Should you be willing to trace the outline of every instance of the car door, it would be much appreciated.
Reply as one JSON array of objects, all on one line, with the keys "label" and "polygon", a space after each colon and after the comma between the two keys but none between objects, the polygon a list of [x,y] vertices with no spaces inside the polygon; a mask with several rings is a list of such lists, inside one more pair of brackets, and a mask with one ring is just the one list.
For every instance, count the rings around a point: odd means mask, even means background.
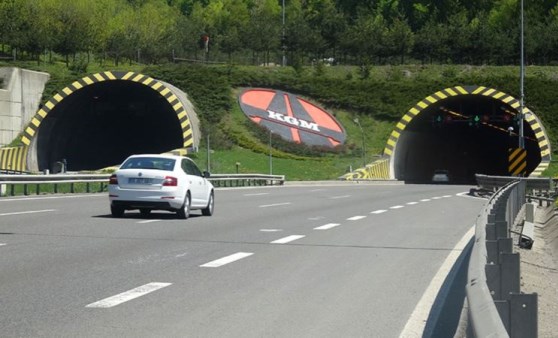
[{"label": "car door", "polygon": [[193,207],[205,207],[208,202],[207,197],[208,199],[207,186],[206,181],[201,172],[194,162],[187,158],[183,158],[182,163],[182,168],[187,175],[188,182],[190,187],[191,195],[191,202]]}]

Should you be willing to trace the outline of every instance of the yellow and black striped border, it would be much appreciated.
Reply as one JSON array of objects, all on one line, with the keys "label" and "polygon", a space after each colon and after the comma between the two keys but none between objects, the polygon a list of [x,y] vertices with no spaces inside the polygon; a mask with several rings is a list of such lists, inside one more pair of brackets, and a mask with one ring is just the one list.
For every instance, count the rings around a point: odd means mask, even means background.
[{"label": "yellow and black striped border", "polygon": [[19,147],[12,147],[0,148],[0,170],[17,171],[25,171],[27,168],[27,158],[28,146],[21,146]]},{"label": "yellow and black striped border", "polygon": [[526,172],[527,162],[527,153],[526,149],[520,148],[510,148],[508,152],[508,173],[513,176],[524,176]]},{"label": "yellow and black striped border", "polygon": [[[479,95],[493,98],[506,104],[519,111],[520,107],[520,101],[505,93],[494,89],[481,86],[458,86],[456,87],[444,89],[429,96],[419,102],[407,112],[397,124],[390,136],[384,149],[384,155],[392,157],[398,140],[404,130],[411,120],[431,105],[452,97],[470,95]],[[549,140],[542,127],[542,124],[536,115],[524,106],[523,111],[525,118],[536,136],[541,154],[541,162],[537,168],[532,172],[530,176],[539,176],[549,165],[551,152]]]},{"label": "yellow and black striped border", "polygon": [[108,72],[98,73],[83,78],[74,82],[55,95],[48,101],[38,111],[24,130],[22,141],[26,146],[30,145],[33,138],[36,134],[42,121],[55,107],[58,104],[78,90],[90,85],[107,81],[113,81],[117,80],[126,81],[131,81],[145,85],[156,91],[167,100],[177,115],[180,122],[183,136],[183,148],[189,148],[194,146],[193,133],[189,118],[185,109],[182,103],[174,93],[169,88],[159,81],[148,76],[133,72]]},{"label": "yellow and black striped border", "polygon": [[345,180],[382,179],[389,179],[390,177],[389,170],[390,158],[383,158],[379,159],[372,163],[367,165],[363,168],[358,169],[352,172],[345,174],[338,179]]}]

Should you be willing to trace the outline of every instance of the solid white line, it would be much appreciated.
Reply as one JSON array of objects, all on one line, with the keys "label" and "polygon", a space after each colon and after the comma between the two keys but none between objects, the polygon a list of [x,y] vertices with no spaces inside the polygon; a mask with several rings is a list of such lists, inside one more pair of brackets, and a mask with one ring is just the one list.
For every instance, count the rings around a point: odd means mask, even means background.
[{"label": "solid white line", "polygon": [[154,219],[150,220],[145,220],[137,222],[139,224],[144,224],[149,223],[163,221],[160,219]]},{"label": "solid white line", "polygon": [[272,244],[284,244],[300,239],[306,237],[303,235],[292,235],[270,242]]},{"label": "solid white line", "polygon": [[91,308],[109,308],[123,303],[147,294],[168,286],[172,283],[149,283],[144,285],[130,290],[114,296],[106,298],[102,300],[86,305],[86,307]]},{"label": "solid white line", "polygon": [[258,207],[263,208],[279,206],[289,205],[292,203],[288,202],[284,202],[286,203],[281,203],[265,205],[261,205]]},{"label": "solid white line", "polygon": [[414,205],[418,204],[418,202],[408,202],[407,205]]},{"label": "solid white line", "polygon": [[349,221],[355,221],[360,220],[366,218],[366,216],[354,216],[346,219]]},{"label": "solid white line", "polygon": [[370,213],[372,214],[379,214],[387,212],[388,210],[381,209],[379,210],[377,210]]},{"label": "solid white line", "polygon": [[100,193],[96,194],[92,193],[93,194],[85,195],[74,195],[56,196],[34,197],[26,197],[8,198],[4,198],[0,199],[0,202],[21,201],[25,201],[52,199],[70,199],[74,198],[95,197],[101,197],[105,198],[107,197],[106,193]]},{"label": "solid white line", "polygon": [[475,227],[471,227],[461,239],[447,257],[425,291],[406,324],[399,337],[401,338],[412,337],[422,337],[430,311],[437,295],[445,279],[458,258],[463,251],[470,240],[474,236]]},{"label": "solid white line", "polygon": [[54,209],[47,209],[43,210],[27,211],[20,212],[4,213],[0,214],[0,216],[10,216],[15,215],[30,214],[39,213],[57,211]]},{"label": "solid white line", "polygon": [[329,198],[331,199],[337,199],[348,198],[352,196],[350,195],[345,195],[341,196],[335,196]]},{"label": "solid white line", "polygon": [[341,224],[335,223],[330,223],[328,224],[327,224],[314,228],[314,230],[328,230],[335,227],[339,226]]},{"label": "solid white line", "polygon": [[281,229],[260,229],[260,232],[280,232],[284,230]]},{"label": "solid white line", "polygon": [[399,209],[405,207],[401,205],[398,205],[390,207],[390,209]]},{"label": "solid white line", "polygon": [[250,194],[244,194],[244,196],[248,197],[252,196],[256,196],[267,195],[271,193],[252,193]]},{"label": "solid white line", "polygon": [[423,202],[428,202],[432,200],[430,199],[423,199],[419,201]]},{"label": "solid white line", "polygon": [[241,252],[239,252],[216,260],[215,260],[199,266],[202,267],[209,267],[214,268],[219,267],[253,255],[253,253]]}]

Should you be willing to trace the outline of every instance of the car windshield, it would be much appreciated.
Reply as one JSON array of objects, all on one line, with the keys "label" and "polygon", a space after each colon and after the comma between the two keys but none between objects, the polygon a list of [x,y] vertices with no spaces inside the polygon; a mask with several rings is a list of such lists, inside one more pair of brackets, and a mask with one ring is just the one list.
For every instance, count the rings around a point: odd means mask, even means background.
[{"label": "car windshield", "polygon": [[167,158],[151,157],[134,157],[129,159],[125,161],[121,167],[121,169],[154,169],[172,171],[174,167],[175,163],[174,159]]}]

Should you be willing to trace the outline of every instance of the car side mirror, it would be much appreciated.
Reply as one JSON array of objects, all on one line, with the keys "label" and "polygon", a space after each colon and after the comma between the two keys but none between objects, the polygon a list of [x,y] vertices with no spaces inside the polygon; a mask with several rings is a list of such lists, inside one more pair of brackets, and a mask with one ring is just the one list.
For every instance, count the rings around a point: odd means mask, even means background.
[{"label": "car side mirror", "polygon": [[206,171],[203,172],[203,177],[205,178],[209,178],[211,176],[210,172]]}]

